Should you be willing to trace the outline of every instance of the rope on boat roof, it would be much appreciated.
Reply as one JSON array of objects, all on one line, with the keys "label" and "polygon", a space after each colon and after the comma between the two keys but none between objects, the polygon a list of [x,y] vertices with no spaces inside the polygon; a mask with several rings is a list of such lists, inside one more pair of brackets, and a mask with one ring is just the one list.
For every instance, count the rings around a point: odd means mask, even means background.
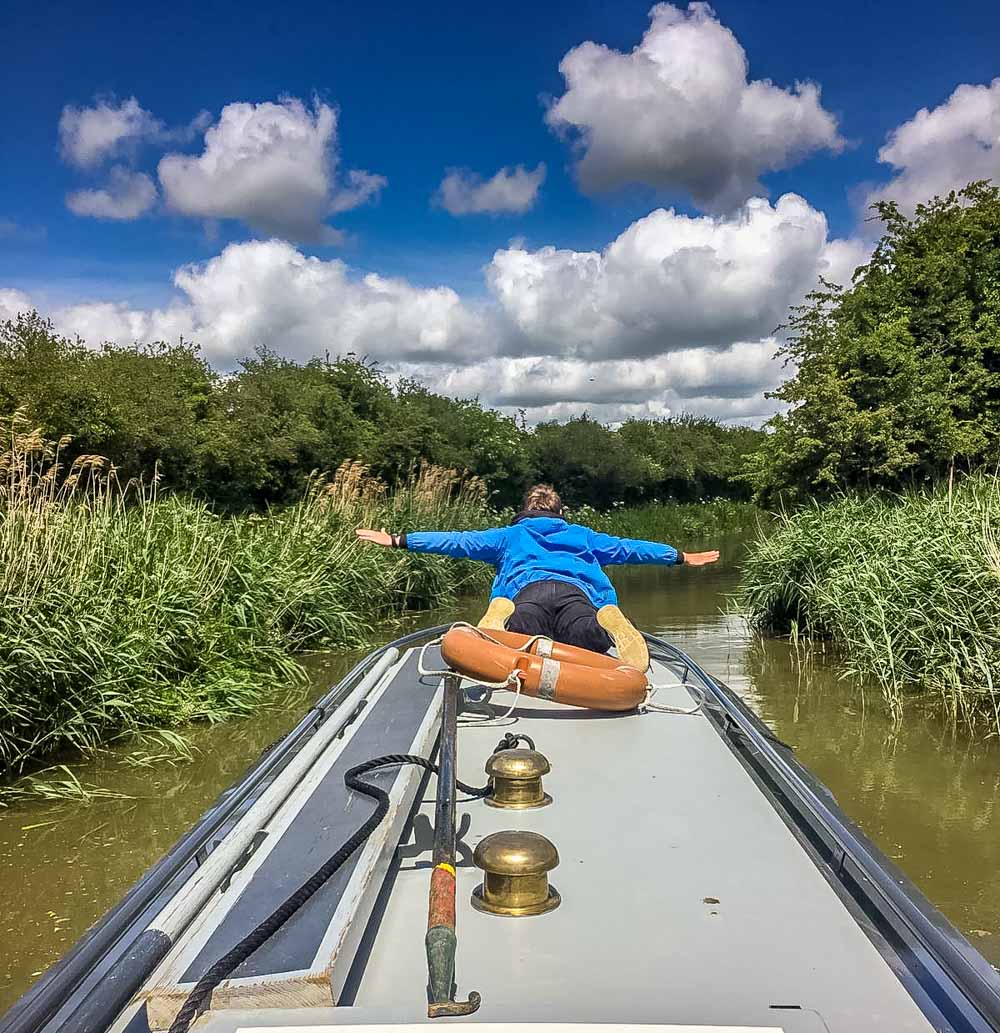
[{"label": "rope on boat roof", "polygon": [[[439,766],[423,757],[403,754],[394,754],[372,759],[354,767],[345,773],[344,780],[347,787],[377,801],[375,810],[347,841],[293,893],[252,931],[206,971],[189,994],[170,1027],[168,1033],[187,1033],[193,1021],[209,1006],[213,991],[275,933],[331,878],[380,825],[389,810],[389,794],[380,787],[362,780],[363,775],[380,768],[412,764],[438,774]],[[481,788],[469,786],[455,779],[457,788],[474,798],[486,797],[492,789],[489,785]]]}]

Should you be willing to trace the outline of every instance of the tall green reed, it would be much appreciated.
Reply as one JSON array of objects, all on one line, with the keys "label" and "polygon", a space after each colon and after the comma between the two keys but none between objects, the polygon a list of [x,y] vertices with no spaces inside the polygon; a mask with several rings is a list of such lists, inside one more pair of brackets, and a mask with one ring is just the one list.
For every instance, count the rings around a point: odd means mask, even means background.
[{"label": "tall green reed", "polygon": [[264,515],[224,518],[200,502],[180,497],[159,497],[156,483],[119,485],[113,469],[99,457],[83,457],[63,471],[59,451],[67,442],[49,442],[18,415],[0,425],[0,775],[16,776],[57,751],[90,749],[119,733],[150,727],[174,727],[191,720],[220,720],[248,713],[269,699],[277,685],[304,676],[294,654],[314,648],[363,644],[371,639],[375,623],[405,610],[440,602],[486,576],[483,566],[378,549],[357,541],[352,531],[359,525],[426,528],[482,526],[489,519],[482,482],[428,466],[415,470],[410,482],[393,494],[358,464],[345,464],[328,483],[319,479],[299,504]]},{"label": "tall green reed", "polygon": [[833,641],[848,672],[876,680],[897,717],[914,698],[931,699],[946,715],[1000,733],[1000,484],[996,477],[980,476],[966,480],[953,491],[943,490],[897,498],[845,498],[826,506],[816,506],[779,517],[776,525],[756,542],[746,562],[738,601],[753,626],[765,632]]},{"label": "tall green reed", "polygon": [[632,507],[617,506],[601,513],[586,505],[571,512],[570,518],[600,531],[614,535],[673,543],[685,539],[708,540],[714,536],[738,534],[752,531],[766,515],[752,503],[723,499],[715,499],[697,503],[649,503]]}]

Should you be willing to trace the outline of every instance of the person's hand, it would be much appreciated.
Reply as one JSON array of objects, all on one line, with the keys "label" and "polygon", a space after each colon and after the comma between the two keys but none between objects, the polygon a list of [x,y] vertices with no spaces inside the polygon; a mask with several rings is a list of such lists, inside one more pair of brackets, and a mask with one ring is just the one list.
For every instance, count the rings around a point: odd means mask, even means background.
[{"label": "person's hand", "polygon": [[390,547],[392,544],[392,536],[384,530],[378,531],[370,529],[356,529],[356,535],[361,540],[370,542],[385,547]]},{"label": "person's hand", "polygon": [[684,565],[697,566],[705,565],[713,563],[719,560],[720,553],[717,549],[712,551],[693,553],[683,553],[684,561]]}]

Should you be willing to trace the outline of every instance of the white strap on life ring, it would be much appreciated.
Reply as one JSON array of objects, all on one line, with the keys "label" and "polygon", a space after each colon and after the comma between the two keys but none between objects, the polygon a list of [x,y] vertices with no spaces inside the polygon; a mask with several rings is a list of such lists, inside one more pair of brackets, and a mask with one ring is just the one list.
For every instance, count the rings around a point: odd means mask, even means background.
[{"label": "white strap on life ring", "polygon": [[561,666],[560,662],[547,657],[542,660],[539,685],[537,692],[539,698],[551,701],[555,699],[556,685],[561,672]]}]

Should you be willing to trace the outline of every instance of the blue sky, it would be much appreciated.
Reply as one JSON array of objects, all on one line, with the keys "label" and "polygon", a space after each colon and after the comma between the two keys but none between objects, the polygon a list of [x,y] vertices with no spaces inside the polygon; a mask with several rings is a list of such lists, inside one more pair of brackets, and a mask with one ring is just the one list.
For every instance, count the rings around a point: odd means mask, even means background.
[{"label": "blue sky", "polygon": [[[496,329],[498,294],[483,273],[497,251],[512,247],[529,256],[549,246],[578,253],[599,252],[648,214],[665,205],[696,219],[734,218],[732,205],[694,201],[690,178],[656,170],[630,181],[627,169],[609,189],[582,189],[573,168],[587,127],[546,125],[546,106],[567,92],[559,61],[587,40],[628,55],[650,27],[648,3],[376,4],[289,4],[280,9],[252,3],[49,5],[8,0],[0,19],[6,54],[0,68],[6,158],[0,167],[0,286],[64,318],[70,307],[109,301],[140,313],[187,297],[170,282],[179,266],[208,262],[232,246],[277,235],[239,218],[205,218],[177,211],[156,173],[164,152],[200,156],[205,126],[216,122],[227,105],[299,98],[308,113],[325,103],[339,112],[333,148],[339,176],[358,168],[386,179],[368,201],[327,220],[346,236],[339,244],[287,239],[300,254],[346,263],[351,281],[368,273],[405,280],[414,289],[447,286],[490,331],[463,324],[462,338],[480,335],[470,351],[413,351],[416,372],[443,389],[460,391],[425,366],[553,359],[583,362],[647,362],[708,347],[706,366],[726,367],[726,349],[760,330],[750,324],[693,333],[687,346],[677,325],[655,328],[662,343],[594,344],[553,333],[551,347],[536,335]],[[820,106],[836,125],[836,147],[814,142],[794,157],[758,174],[770,203],[792,191],[827,220],[829,240],[854,241],[861,255],[860,199],[891,179],[894,170],[877,156],[888,135],[923,108],[942,109],[962,83],[985,88],[1000,74],[1000,5],[968,2],[815,5],[774,1],[714,4],[715,19],[747,54],[749,77],[791,92],[796,82],[811,81],[821,88]],[[60,155],[59,123],[64,109],[121,104],[131,97],[162,129],[83,169]],[[545,165],[545,178],[527,211],[456,215],[431,202],[448,168],[463,168],[488,179],[504,167]],[[128,219],[73,214],[66,195],[104,186],[113,164],[148,176],[158,200],[140,216]],[[569,413],[587,405],[607,415],[649,402],[622,388],[615,398],[529,397],[529,407]],[[956,144],[946,135],[939,143],[919,144],[914,175],[936,186]],[[254,345],[250,338],[215,348],[222,364]],[[672,397],[672,411],[682,399],[727,398],[723,392]],[[759,414],[714,407],[726,418],[758,418]],[[655,95],[634,121],[637,135],[645,112],[660,103]],[[700,374],[691,390],[718,389]],[[497,394],[497,404],[510,405],[510,390]],[[970,160],[973,173],[983,169],[981,155]],[[207,120],[183,134],[202,111]],[[96,333],[102,324],[83,320],[82,326]]]}]

